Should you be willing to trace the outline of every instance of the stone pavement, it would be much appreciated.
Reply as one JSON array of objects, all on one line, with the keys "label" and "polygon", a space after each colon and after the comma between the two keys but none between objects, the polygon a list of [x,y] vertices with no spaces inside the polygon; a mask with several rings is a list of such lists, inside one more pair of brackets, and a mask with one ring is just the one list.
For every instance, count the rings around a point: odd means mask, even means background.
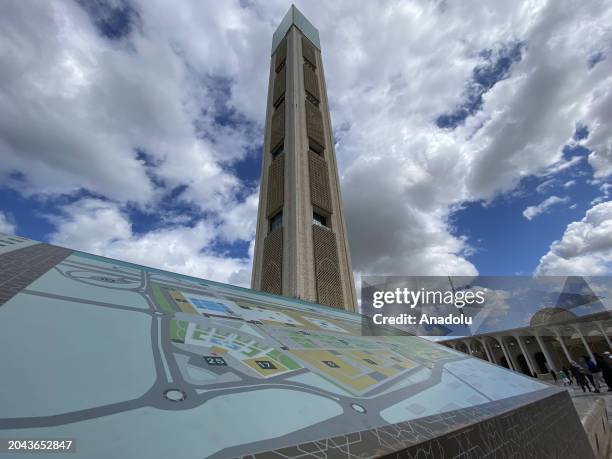
[{"label": "stone pavement", "polygon": [[612,423],[612,392],[590,393],[583,394],[579,388],[578,392],[570,389],[570,394],[571,396],[577,411],[578,411],[579,415],[585,413],[588,409],[594,402],[598,398],[604,399],[608,416],[608,418]]},{"label": "stone pavement", "polygon": [[[612,423],[612,392],[608,392],[606,386],[603,386],[603,390],[599,393],[589,392],[583,393],[581,389],[571,386],[568,389],[577,412],[582,421],[597,458],[608,458],[612,459],[612,449],[610,445],[611,434],[609,428]],[[604,414],[595,405],[600,400],[604,400],[609,426],[602,426],[603,422],[601,416]],[[607,453],[603,451],[596,451],[607,447]],[[608,440],[601,440],[607,436]],[[594,440],[597,436],[597,441]]]}]

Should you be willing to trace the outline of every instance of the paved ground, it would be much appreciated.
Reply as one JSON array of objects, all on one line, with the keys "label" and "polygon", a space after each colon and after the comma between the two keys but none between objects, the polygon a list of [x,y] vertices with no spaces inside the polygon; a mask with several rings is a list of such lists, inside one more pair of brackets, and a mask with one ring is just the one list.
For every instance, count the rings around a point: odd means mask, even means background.
[{"label": "paved ground", "polygon": [[[601,393],[588,392],[583,393],[581,389],[576,389],[575,387],[571,387],[567,390],[569,391],[579,416],[582,418],[587,412],[595,401],[599,399],[605,399],[606,407],[609,422],[612,426],[612,392],[608,392],[605,385]],[[612,441],[607,457],[612,459]]]},{"label": "paved ground", "polygon": [[571,390],[569,391],[577,411],[581,417],[597,399],[602,398],[605,400],[608,417],[610,423],[612,423],[612,392],[592,393],[588,393],[584,394],[579,390],[580,393]]}]

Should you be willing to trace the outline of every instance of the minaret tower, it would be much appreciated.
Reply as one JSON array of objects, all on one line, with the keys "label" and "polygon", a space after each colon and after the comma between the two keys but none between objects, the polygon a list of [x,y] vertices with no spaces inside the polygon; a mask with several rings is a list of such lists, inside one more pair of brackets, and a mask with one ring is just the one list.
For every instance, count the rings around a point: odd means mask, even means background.
[{"label": "minaret tower", "polygon": [[252,288],[353,311],[357,310],[357,303],[339,185],[339,180],[323,69],[318,31],[293,4],[273,34],[257,227],[252,282]]}]

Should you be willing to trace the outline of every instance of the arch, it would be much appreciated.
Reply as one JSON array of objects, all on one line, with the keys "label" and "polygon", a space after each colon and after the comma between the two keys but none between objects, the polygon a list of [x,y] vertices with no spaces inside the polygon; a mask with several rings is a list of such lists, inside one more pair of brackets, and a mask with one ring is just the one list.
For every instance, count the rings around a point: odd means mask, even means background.
[{"label": "arch", "polygon": [[[561,357],[561,364],[564,366],[569,365],[571,361],[582,362],[583,356],[588,354],[583,341],[578,330],[581,330],[583,337],[588,343],[590,349],[592,350],[592,346],[591,346],[593,339],[588,337],[584,329],[584,325],[576,323],[561,327],[559,329],[561,336],[569,357],[564,352],[558,353]],[[560,344],[561,340],[557,337],[556,341]]]},{"label": "arch", "polygon": [[474,338],[470,341],[470,346],[472,350],[472,355],[478,358],[485,360],[487,360],[487,358],[486,353],[482,344],[478,339]]},{"label": "arch", "polygon": [[554,327],[544,327],[534,330],[534,336],[538,343],[538,350],[543,353],[545,366],[544,367],[544,372],[540,363],[537,364],[538,370],[545,374],[549,374],[551,371],[555,372],[559,370],[563,359],[563,351],[555,333]]},{"label": "arch", "polygon": [[502,338],[506,344],[506,348],[510,359],[515,371],[520,372],[526,375],[531,376],[531,372],[525,356],[523,355],[522,350],[516,337],[511,335],[506,336]]},{"label": "arch", "polygon": [[544,373],[548,373],[548,371],[546,363],[546,359],[542,351],[537,351],[534,355],[535,364],[537,365],[537,369],[539,373],[544,374]]},{"label": "arch", "polygon": [[458,341],[455,345],[455,349],[461,352],[468,354],[468,349],[466,343],[462,342],[463,341]]},{"label": "arch", "polygon": [[521,353],[516,356],[516,361],[518,366],[518,370],[522,373],[529,376],[532,376],[525,356]]},{"label": "arch", "polygon": [[501,365],[501,358],[504,357],[500,342],[496,337],[492,336],[483,336],[482,338],[485,344],[488,347],[494,364]]},{"label": "arch", "polygon": [[587,341],[589,346],[593,353],[602,354],[605,352],[610,352],[610,348],[606,339],[601,331],[598,328],[594,327],[587,332],[589,333],[584,333],[585,338]]},{"label": "arch", "polygon": [[588,330],[583,332],[584,336],[587,337],[595,336],[600,335],[602,334],[600,330],[598,328],[594,327],[589,327],[589,329]]}]

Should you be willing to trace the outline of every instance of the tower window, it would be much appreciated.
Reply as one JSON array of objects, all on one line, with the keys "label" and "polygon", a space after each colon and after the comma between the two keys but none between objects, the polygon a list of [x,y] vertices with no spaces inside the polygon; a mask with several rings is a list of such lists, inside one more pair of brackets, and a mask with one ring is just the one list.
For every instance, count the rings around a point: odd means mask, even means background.
[{"label": "tower window", "polygon": [[306,99],[314,105],[318,107],[319,105],[319,101],[313,96],[307,92],[306,95]]},{"label": "tower window", "polygon": [[280,211],[272,217],[270,219],[270,232],[272,232],[276,230],[277,229],[282,227],[282,211]]},{"label": "tower window", "polygon": [[311,63],[308,60],[304,59],[304,64],[307,66],[314,72],[316,71],[316,67]]},{"label": "tower window", "polygon": [[328,218],[316,212],[313,212],[313,224],[316,225],[327,228],[329,228],[328,223]]},{"label": "tower window", "polygon": [[310,138],[309,139],[309,149],[315,153],[321,156],[322,156],[324,151],[324,147],[314,140]]},{"label": "tower window", "polygon": [[274,159],[278,157],[278,156],[284,152],[284,144],[281,144],[280,146],[271,152],[273,160]]},{"label": "tower window", "polygon": [[284,102],[285,98],[284,92],[273,104],[273,107],[276,109]]}]

